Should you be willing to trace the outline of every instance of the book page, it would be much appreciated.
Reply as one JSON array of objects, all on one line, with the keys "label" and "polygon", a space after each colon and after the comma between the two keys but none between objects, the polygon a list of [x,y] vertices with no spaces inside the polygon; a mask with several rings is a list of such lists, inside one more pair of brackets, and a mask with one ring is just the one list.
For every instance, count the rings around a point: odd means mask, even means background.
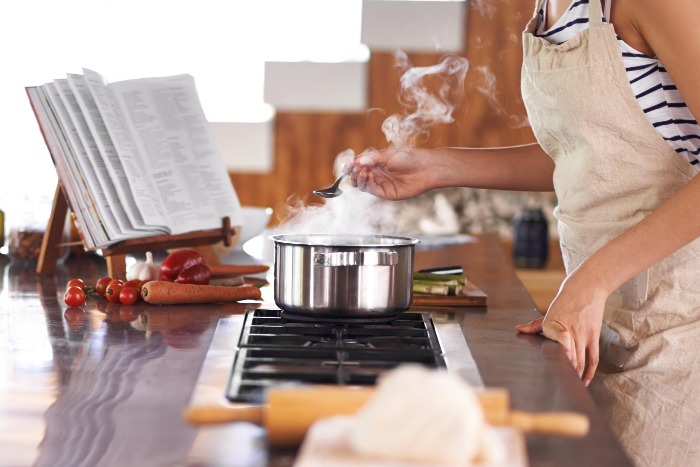
[{"label": "book page", "polygon": [[199,100],[193,78],[187,74],[161,78],[149,78],[123,81],[109,84],[121,107],[141,155],[165,208],[174,233],[220,228],[223,216],[229,216],[233,225],[242,225],[242,214],[240,205]]},{"label": "book page", "polygon": [[[139,231],[134,229],[121,201],[114,183],[109,173],[105,160],[100,154],[99,149],[86,120],[81,110],[77,99],[66,78],[54,80],[54,84],[60,95],[61,100],[65,106],[67,117],[74,126],[78,141],[84,151],[81,155],[80,161],[83,170],[87,172],[92,186],[98,190],[94,192],[100,204],[104,206],[103,216],[110,236],[110,240],[115,241],[139,235]],[[83,84],[77,84],[78,89]]]},{"label": "book page", "polygon": [[94,227],[100,227],[103,231],[98,233],[102,237],[101,244],[106,244],[112,241],[122,238],[116,219],[110,208],[107,200],[106,193],[87,154],[86,149],[78,133],[78,129],[69,113],[65,101],[62,97],[63,92],[60,87],[68,87],[66,80],[56,80],[52,83],[48,83],[43,86],[51,104],[57,116],[71,150],[71,157],[67,159],[72,172],[81,179],[86,189],[83,194],[86,203],[92,206]]},{"label": "book page", "polygon": [[100,242],[94,235],[95,227],[89,212],[91,208],[86,204],[84,195],[85,189],[81,189],[82,182],[72,170],[68,161],[71,156],[69,155],[70,149],[63,135],[63,131],[51,106],[43,86],[26,87],[27,93],[45,141],[55,165],[64,195],[80,226],[80,232],[86,247],[95,248]]},{"label": "book page", "polygon": [[163,231],[153,232],[152,227],[147,224],[142,215],[128,179],[128,176],[111,138],[96,102],[87,83],[82,75],[68,74],[67,78],[69,85],[75,96],[81,110],[86,119],[88,126],[97,146],[101,156],[105,162],[109,174],[113,181],[123,207],[133,228],[144,232],[163,233]]},{"label": "book page", "polygon": [[91,70],[83,69],[83,77],[92,95],[113,145],[120,160],[137,207],[145,223],[152,226],[164,226],[168,224],[167,219],[163,214],[162,203],[153,185],[150,175],[144,165],[138,149],[135,145],[120,108],[111,89],[102,76]]}]

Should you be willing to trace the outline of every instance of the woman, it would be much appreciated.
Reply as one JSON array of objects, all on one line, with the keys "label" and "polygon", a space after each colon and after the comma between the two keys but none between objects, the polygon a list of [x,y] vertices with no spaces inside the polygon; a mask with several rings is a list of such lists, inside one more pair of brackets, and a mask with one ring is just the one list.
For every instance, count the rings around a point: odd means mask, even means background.
[{"label": "woman", "polygon": [[559,204],[555,211],[568,276],[544,317],[516,328],[523,333],[541,333],[564,346],[566,354],[604,412],[633,461],[639,465],[700,465],[700,436],[695,424],[700,415],[700,402],[694,391],[700,384],[700,216],[694,211],[700,196],[700,177],[696,177],[700,148],[700,129],[694,116],[700,116],[700,30],[695,23],[700,16],[700,3],[692,0],[591,0],[537,0],[535,14],[523,36],[522,93],[537,143],[519,147],[484,149],[450,148],[446,149],[394,148],[366,154],[349,161],[352,184],[385,199],[406,199],[435,188],[459,186],[512,190],[555,191]]}]

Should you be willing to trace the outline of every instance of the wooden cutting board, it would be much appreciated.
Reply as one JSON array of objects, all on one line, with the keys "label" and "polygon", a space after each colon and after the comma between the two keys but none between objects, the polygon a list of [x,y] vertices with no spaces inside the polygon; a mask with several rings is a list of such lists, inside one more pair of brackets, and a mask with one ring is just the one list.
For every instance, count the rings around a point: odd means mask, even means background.
[{"label": "wooden cutting board", "polygon": [[414,293],[413,296],[412,307],[429,306],[464,307],[482,307],[487,306],[487,295],[471,282],[467,280],[467,282],[460,295],[438,295]]}]

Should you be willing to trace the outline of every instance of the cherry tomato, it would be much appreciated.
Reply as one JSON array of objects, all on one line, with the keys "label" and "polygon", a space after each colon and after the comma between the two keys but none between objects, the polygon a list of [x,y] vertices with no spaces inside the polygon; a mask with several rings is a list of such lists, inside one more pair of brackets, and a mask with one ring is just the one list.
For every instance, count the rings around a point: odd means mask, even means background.
[{"label": "cherry tomato", "polygon": [[108,284],[112,281],[112,277],[101,277],[97,282],[95,287],[98,294],[102,296],[105,296],[105,292]]},{"label": "cherry tomato", "polygon": [[77,329],[82,325],[86,318],[85,312],[82,308],[70,306],[64,311],[64,318],[68,324],[72,329]]},{"label": "cherry tomato", "polygon": [[105,296],[110,303],[119,303],[119,295],[122,289],[123,285],[123,281],[116,279],[112,279],[114,280],[110,281],[105,290]]},{"label": "cherry tomato", "polygon": [[78,307],[82,306],[85,302],[86,295],[84,291],[80,288],[76,286],[73,286],[68,288],[64,295],[64,302],[70,307]]},{"label": "cherry tomato", "polygon": [[133,287],[128,286],[124,285],[119,293],[119,302],[126,305],[132,305],[138,300],[139,296],[138,291]]},{"label": "cherry tomato", "polygon": [[75,279],[71,279],[67,284],[66,289],[68,289],[72,287],[77,287],[84,291],[85,292],[87,287],[85,283],[82,279],[76,278]]},{"label": "cherry tomato", "polygon": [[140,296],[140,292],[143,281],[137,279],[133,279],[125,282],[124,281],[123,288],[130,287],[135,289]]}]

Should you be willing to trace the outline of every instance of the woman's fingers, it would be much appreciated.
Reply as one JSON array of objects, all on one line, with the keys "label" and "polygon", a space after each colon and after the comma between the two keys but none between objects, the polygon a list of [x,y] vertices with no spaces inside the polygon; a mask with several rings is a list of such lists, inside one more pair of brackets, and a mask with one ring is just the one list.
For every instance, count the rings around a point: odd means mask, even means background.
[{"label": "woman's fingers", "polygon": [[386,178],[391,176],[391,174],[386,174],[382,165],[378,164],[380,153],[375,152],[358,155],[354,158],[352,168],[349,172],[349,176],[351,185],[358,188],[361,191],[380,196],[384,196],[379,187],[379,182]]},{"label": "woman's fingers", "polygon": [[594,333],[588,336],[582,335],[576,335],[572,332],[567,330],[559,323],[548,323],[544,325],[543,333],[546,337],[559,343],[563,346],[567,357],[570,361],[575,370],[586,386],[588,386],[593,378],[599,362],[599,351],[598,336]]},{"label": "woman's fingers", "polygon": [[521,332],[538,332],[538,325],[544,336],[561,344],[564,348],[567,357],[583,382],[587,386],[593,378],[599,361],[599,348],[600,328],[604,312],[606,293],[598,282],[597,276],[592,276],[583,272],[580,266],[566,278],[559,292],[551,304],[544,319],[540,319],[516,328]]},{"label": "woman's fingers", "polygon": [[555,322],[547,322],[546,326],[543,327],[543,332],[544,336],[561,344],[565,351],[566,356],[575,368],[577,367],[578,358],[578,354],[576,350],[576,342],[573,335],[560,324]]},{"label": "woman's fingers", "polygon": [[578,345],[573,335],[568,331],[561,324],[548,322],[543,328],[544,317],[542,317],[523,325],[516,326],[516,331],[531,334],[538,333],[542,333],[548,338],[561,344],[565,351],[567,357],[577,371],[580,378],[586,361],[585,354],[585,345]]},{"label": "woman's fingers", "polygon": [[541,317],[526,324],[516,326],[516,331],[529,334],[534,334],[541,333],[543,329],[542,328],[542,323],[545,317]]}]

